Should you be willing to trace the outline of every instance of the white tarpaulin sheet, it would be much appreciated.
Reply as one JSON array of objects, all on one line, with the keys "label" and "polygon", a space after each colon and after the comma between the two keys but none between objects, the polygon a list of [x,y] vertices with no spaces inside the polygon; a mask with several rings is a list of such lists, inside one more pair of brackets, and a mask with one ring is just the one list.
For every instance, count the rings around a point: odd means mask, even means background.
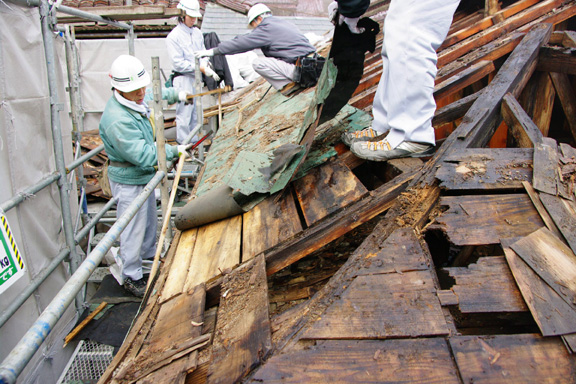
[{"label": "white tarpaulin sheet", "polygon": [[[50,100],[45,55],[38,8],[30,8],[0,1],[0,96],[0,201],[5,202],[26,188],[33,185],[56,170],[52,136]],[[65,245],[61,221],[60,201],[57,184],[53,184],[27,199],[17,207],[6,212],[6,218],[26,268],[24,275],[0,294],[0,313],[4,310],[42,270],[47,267]],[[67,271],[61,265],[53,273],[0,330],[0,361],[4,359],[34,322],[67,280]],[[62,350],[62,339],[75,315],[72,307],[58,323],[19,378],[19,382],[42,383],[55,382],[69,358]],[[72,159],[71,125],[68,117],[67,98],[63,74],[59,72],[57,81],[58,87],[58,102],[64,108],[60,115],[64,149],[67,165]],[[71,208],[76,211],[76,192],[72,189]],[[55,44],[60,50],[63,42],[57,38]]]}]

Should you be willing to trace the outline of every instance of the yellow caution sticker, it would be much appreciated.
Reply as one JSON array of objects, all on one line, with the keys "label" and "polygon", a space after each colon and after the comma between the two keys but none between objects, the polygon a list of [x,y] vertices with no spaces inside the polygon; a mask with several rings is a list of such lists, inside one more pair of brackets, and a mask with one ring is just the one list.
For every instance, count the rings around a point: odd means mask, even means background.
[{"label": "yellow caution sticker", "polygon": [[25,267],[24,263],[12,234],[6,218],[3,214],[0,214],[1,221],[0,236],[0,295],[5,291],[20,278],[24,275]]}]

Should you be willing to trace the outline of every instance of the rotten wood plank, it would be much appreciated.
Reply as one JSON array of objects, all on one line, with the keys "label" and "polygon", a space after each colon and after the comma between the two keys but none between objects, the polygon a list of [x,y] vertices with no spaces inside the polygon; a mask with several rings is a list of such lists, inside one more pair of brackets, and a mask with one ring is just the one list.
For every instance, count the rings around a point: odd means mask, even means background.
[{"label": "rotten wood plank", "polygon": [[267,263],[267,274],[272,274],[297,261],[332,241],[385,211],[394,203],[394,199],[404,190],[409,182],[414,176],[417,171],[411,171],[403,174],[373,191],[365,198],[351,205],[346,209],[334,215],[303,231],[292,239],[281,243],[277,246],[264,252]]},{"label": "rotten wood plank", "polygon": [[544,226],[543,222],[528,196],[524,194],[510,194],[506,195],[451,196],[441,197],[440,204],[448,206],[448,210],[435,219],[446,233],[452,243],[459,246],[472,245],[498,244],[502,238],[525,236]]},{"label": "rotten wood plank", "polygon": [[312,169],[307,175],[293,182],[294,188],[302,209],[304,217],[308,226],[312,226],[311,225],[334,212],[344,208],[357,201],[368,193],[368,191],[351,171],[337,160]]},{"label": "rotten wood plank", "polygon": [[180,239],[177,243],[177,247],[173,262],[168,272],[170,278],[166,283],[161,293],[161,302],[164,302],[181,293],[182,293],[188,272],[197,236],[197,228],[192,228],[181,233]]},{"label": "rotten wood plank", "polygon": [[460,382],[449,352],[446,341],[440,337],[414,340],[334,340],[320,341],[308,347],[272,357],[252,378],[251,383],[406,383],[411,382],[456,384]]},{"label": "rotten wood plank", "polygon": [[531,119],[521,106],[519,102],[510,94],[506,94],[503,99],[502,108],[502,113],[504,120],[509,128],[510,136],[514,138],[516,146],[520,148],[533,148],[538,143],[542,142],[542,133],[539,128]]},{"label": "rotten wood plank", "polygon": [[576,322],[576,316],[574,316],[574,312],[566,302],[538,276],[530,266],[510,248],[511,241],[503,240],[502,244],[508,264],[527,305],[542,334],[546,336],[570,334],[575,332]]},{"label": "rotten wood plank", "polygon": [[301,339],[367,338],[414,337],[422,336],[445,335],[449,333],[430,271],[411,271],[413,272],[357,276],[339,298],[335,299],[317,321],[301,335]]},{"label": "rotten wood plank", "polygon": [[258,254],[294,236],[302,230],[302,226],[293,197],[290,193],[285,193],[277,202],[277,195],[273,195],[269,197],[249,211],[243,214],[243,227],[242,256],[243,262],[251,259]]},{"label": "rotten wood plank", "polygon": [[527,182],[523,182],[523,185],[531,200],[546,226],[552,233],[559,238],[563,237],[561,233],[558,229],[553,220],[542,203],[540,196],[537,191],[533,188],[531,184]]},{"label": "rotten wood plank", "polygon": [[573,316],[576,316],[576,304],[574,300],[576,297],[576,256],[572,250],[546,228],[542,228],[510,245],[510,246],[542,279],[572,307],[575,312]]},{"label": "rotten wood plank", "polygon": [[[158,364],[161,360],[158,358],[164,355],[167,360],[174,356],[166,351],[183,351],[191,347],[182,342],[195,339],[201,335],[202,327],[194,324],[202,324],[205,300],[205,291],[203,285],[198,285],[192,294],[184,293],[161,305],[154,324],[147,338],[146,343],[137,355],[128,366],[117,374],[116,379],[120,381],[131,382],[141,379],[144,374],[149,375],[153,367],[164,368]],[[162,372],[162,376],[168,381],[173,382],[185,378],[186,372],[196,365],[196,354],[181,356],[176,364],[172,364]]]},{"label": "rotten wood plank", "polygon": [[500,256],[492,256],[490,257],[481,257],[477,262],[466,267],[444,268],[457,282],[451,289],[457,295],[459,308],[462,313],[520,312],[529,311],[511,273],[505,258]]},{"label": "rotten wood plank", "polygon": [[427,258],[422,248],[422,245],[414,232],[413,228],[399,228],[387,238],[382,247],[366,254],[358,266],[357,275],[379,274],[396,272],[401,273],[418,270],[424,270],[428,269],[429,265]]},{"label": "rotten wood plank", "polygon": [[[114,374],[128,366],[130,361],[137,355],[149,332],[159,311],[160,307],[155,300],[147,303],[144,308],[136,319],[132,328],[126,337],[120,348],[107,368],[98,381],[99,384],[108,383],[114,379]],[[176,250],[176,245],[180,237],[180,232],[177,232],[169,249],[165,257],[165,271],[169,269],[173,261]],[[165,283],[167,278],[167,272],[162,272],[154,285],[154,288],[161,290]]]},{"label": "rotten wood plank", "polygon": [[555,195],[559,192],[557,179],[558,171],[558,157],[556,141],[550,138],[543,138],[542,143],[536,144],[534,151],[534,159],[533,168],[534,168],[532,184],[534,189],[551,195]]},{"label": "rotten wood plank", "polygon": [[520,334],[518,335],[460,336],[451,338],[449,340],[462,379],[464,383],[487,384],[500,383],[505,382],[509,384],[542,383],[559,383],[570,382],[576,375],[576,361],[573,356],[568,355],[561,341],[556,338],[544,338],[535,334]]},{"label": "rotten wood plank", "polygon": [[212,278],[219,275],[224,271],[230,269],[239,264],[240,260],[240,250],[242,217],[239,215],[234,217],[199,227],[198,229],[197,238],[184,287],[184,291],[190,291],[198,284],[206,282]]},{"label": "rotten wood plank", "polygon": [[532,165],[533,149],[510,148],[492,149],[482,149],[470,148],[454,150],[449,156],[444,158],[442,165],[435,174],[440,181],[440,186],[449,190],[501,190],[522,188],[522,181],[532,180]]},{"label": "rotten wood plank", "polygon": [[231,274],[226,276],[222,286],[222,294],[218,311],[216,327],[212,350],[212,362],[208,370],[207,383],[227,383],[236,382],[243,377],[266,357],[272,347],[271,340],[268,304],[268,291],[264,256],[260,255],[236,268]]}]

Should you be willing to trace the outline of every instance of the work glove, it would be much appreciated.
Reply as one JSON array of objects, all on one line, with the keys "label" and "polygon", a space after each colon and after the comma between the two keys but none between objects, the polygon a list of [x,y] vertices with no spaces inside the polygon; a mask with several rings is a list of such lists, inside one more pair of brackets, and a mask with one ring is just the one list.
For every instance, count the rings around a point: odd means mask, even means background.
[{"label": "work glove", "polygon": [[328,17],[329,21],[335,25],[336,25],[337,19],[338,6],[338,2],[337,1],[333,1],[328,7]]},{"label": "work glove", "polygon": [[179,157],[183,155],[186,156],[188,156],[188,154],[187,150],[191,148],[194,144],[192,143],[188,143],[190,144],[182,145],[178,145],[177,147],[178,151],[178,155]]},{"label": "work glove", "polygon": [[207,65],[204,69],[204,71],[205,75],[213,78],[217,83],[220,82],[221,79],[217,73],[209,67]]},{"label": "work glove", "polygon": [[194,51],[194,56],[199,59],[203,57],[210,57],[214,56],[214,49],[210,49],[206,50]]},{"label": "work glove", "polygon": [[179,91],[178,96],[179,101],[182,102],[188,102],[187,96],[193,93],[187,91],[181,90],[183,91]]}]

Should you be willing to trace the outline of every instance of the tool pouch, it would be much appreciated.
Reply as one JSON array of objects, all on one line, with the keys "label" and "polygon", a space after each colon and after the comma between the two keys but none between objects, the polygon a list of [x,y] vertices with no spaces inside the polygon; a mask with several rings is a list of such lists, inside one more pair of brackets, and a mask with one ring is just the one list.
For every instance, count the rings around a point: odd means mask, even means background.
[{"label": "tool pouch", "polygon": [[111,188],[108,177],[108,169],[110,161],[108,160],[107,160],[100,170],[97,173],[96,178],[101,188],[102,192],[105,196],[112,197],[112,193]]},{"label": "tool pouch", "polygon": [[173,82],[175,77],[183,75],[181,73],[173,71],[170,75],[168,79],[165,83],[165,87],[168,88],[174,87],[173,86]]},{"label": "tool pouch", "polygon": [[314,86],[317,82],[322,71],[326,59],[316,53],[315,54],[299,57],[295,64],[294,81],[301,86],[306,88]]}]

